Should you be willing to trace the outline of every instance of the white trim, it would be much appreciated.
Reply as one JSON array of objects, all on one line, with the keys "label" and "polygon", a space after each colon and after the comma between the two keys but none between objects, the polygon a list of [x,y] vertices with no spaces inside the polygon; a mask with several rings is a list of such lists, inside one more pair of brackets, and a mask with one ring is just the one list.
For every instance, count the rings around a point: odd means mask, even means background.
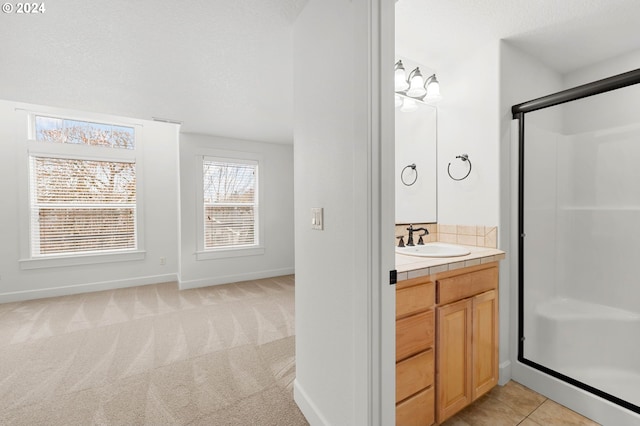
[{"label": "white trim", "polygon": [[180,128],[178,125],[175,130],[176,132],[176,139],[177,143],[174,145],[175,151],[175,169],[177,172],[176,180],[177,190],[176,221],[175,225],[177,230],[177,268],[177,278],[178,284],[181,280],[181,276],[183,268],[183,250],[182,243],[183,239],[182,220],[182,201],[184,194],[182,192],[181,159],[180,140]]},{"label": "white trim", "polygon": [[20,264],[20,269],[27,270],[45,268],[62,267],[82,265],[106,263],[145,260],[146,252],[142,250],[134,250],[132,251],[117,251],[106,253],[84,253],[63,255],[35,257],[18,260]]},{"label": "white trim", "polygon": [[80,121],[87,121],[120,126],[138,126],[143,127],[143,121],[121,116],[117,116],[99,113],[62,108],[20,103],[15,103],[15,111],[22,111],[35,117],[36,115]]},{"label": "white trim", "polygon": [[17,155],[15,160],[18,165],[18,169],[17,184],[18,188],[19,228],[19,236],[20,258],[25,259],[31,258],[31,224],[30,197],[31,175],[29,165],[30,160],[29,158],[28,139],[26,138],[25,129],[29,131],[30,127],[25,126],[25,123],[29,121],[29,112],[22,109],[16,108],[13,122],[14,126],[13,143],[23,145],[22,149],[16,149]]},{"label": "white trim", "polygon": [[198,251],[195,253],[197,261],[202,261],[219,259],[250,256],[263,255],[265,254],[265,248],[262,246],[256,246],[252,245],[247,247],[234,247],[214,250]]},{"label": "white trim", "polygon": [[249,165],[255,166],[258,165],[259,161],[248,156],[244,156],[237,158],[225,156],[215,155],[205,155],[204,158],[206,160],[222,163],[229,163]]},{"label": "white trim", "polygon": [[293,392],[294,400],[308,422],[313,426],[326,425],[330,425],[330,424],[309,397],[297,379],[294,379],[294,387]]},{"label": "white trim", "polygon": [[292,267],[254,272],[212,277],[193,280],[182,280],[180,276],[178,280],[180,290],[206,287],[214,285],[220,285],[238,282],[275,277],[294,274],[295,270],[293,266]]},{"label": "white trim", "polygon": [[194,173],[195,197],[195,207],[196,219],[195,226],[196,238],[195,237],[196,244],[195,248],[197,254],[199,252],[204,252],[204,172],[203,167],[204,160],[207,156],[198,151],[194,158],[194,169],[196,172]]},{"label": "white trim", "polygon": [[177,274],[167,274],[119,280],[107,281],[47,288],[43,289],[0,293],[0,303],[6,303],[45,298],[109,290],[170,282],[177,282]]},{"label": "white trim", "polygon": [[511,362],[512,361],[508,360],[503,362],[499,365],[499,379],[498,383],[501,387],[507,383],[511,380]]},{"label": "white trim", "polygon": [[375,258],[373,267],[378,269],[378,281],[374,283],[377,287],[379,311],[374,319],[378,321],[379,335],[379,370],[373,374],[379,374],[378,380],[380,384],[379,401],[374,400],[374,404],[378,404],[380,425],[395,425],[395,386],[396,382],[395,367],[395,350],[396,332],[395,325],[396,291],[395,286],[388,285],[390,267],[395,269],[395,252],[393,248],[395,243],[395,111],[393,100],[393,70],[390,64],[395,62],[395,2],[381,0],[376,4],[377,10],[371,18],[374,22],[372,34],[375,69],[372,95],[378,100],[377,113],[373,118],[373,125],[378,125],[377,141],[378,149],[376,160],[372,166],[377,171],[378,187],[378,202],[379,218],[372,231],[377,231],[378,239],[379,260]]},{"label": "white trim", "polygon": [[366,107],[362,119],[366,120],[365,133],[359,136],[366,137],[367,159],[355,173],[356,177],[365,176],[367,217],[366,232],[369,250],[359,260],[367,272],[367,348],[368,368],[361,380],[367,380],[368,395],[365,402],[366,418],[355,418],[358,423],[380,426],[391,426],[395,423],[395,286],[389,285],[389,271],[395,269],[394,240],[395,210],[395,189],[394,185],[395,167],[395,151],[394,140],[395,116],[393,104],[393,68],[389,65],[395,62],[394,51],[395,5],[387,0],[378,0],[370,2],[365,2],[357,9],[358,19],[366,28],[357,41],[360,51],[356,64],[368,70],[365,79],[358,77],[365,85],[367,96],[364,100]]},{"label": "white trim", "polygon": [[[137,150],[130,150],[83,145],[75,145],[27,140],[28,155],[32,156],[52,158],[88,160],[94,161],[134,163],[138,154]],[[136,128],[136,133],[141,129]],[[136,135],[136,146],[138,137]]]},{"label": "white trim", "polygon": [[144,159],[144,130],[141,126],[135,128],[135,155],[136,159],[135,163],[136,175],[136,220],[134,224],[135,228],[136,242],[136,247],[138,251],[145,251],[145,219],[145,208],[146,202],[144,188],[146,184],[145,180]]}]

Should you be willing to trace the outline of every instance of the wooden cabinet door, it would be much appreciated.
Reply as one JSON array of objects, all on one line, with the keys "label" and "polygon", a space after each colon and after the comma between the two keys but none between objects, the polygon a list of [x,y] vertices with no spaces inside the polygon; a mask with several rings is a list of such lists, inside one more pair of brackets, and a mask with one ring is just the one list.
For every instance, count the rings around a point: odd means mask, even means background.
[{"label": "wooden cabinet door", "polygon": [[473,350],[473,379],[472,400],[476,399],[490,390],[497,384],[498,378],[498,353],[499,347],[498,332],[499,328],[498,319],[498,307],[497,292],[493,290],[477,295],[472,299],[473,323],[473,340],[472,344]]},{"label": "wooden cabinet door", "polygon": [[472,401],[472,343],[471,339],[472,333],[472,299],[466,299],[437,308],[437,317],[438,321],[436,343],[437,352],[436,369],[436,390],[437,394],[436,413],[436,421],[440,423],[466,406]]}]

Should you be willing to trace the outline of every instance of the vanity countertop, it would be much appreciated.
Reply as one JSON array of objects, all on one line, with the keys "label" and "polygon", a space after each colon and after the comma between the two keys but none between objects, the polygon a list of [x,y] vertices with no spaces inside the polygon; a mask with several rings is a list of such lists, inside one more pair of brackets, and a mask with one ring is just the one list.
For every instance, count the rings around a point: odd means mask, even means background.
[{"label": "vanity countertop", "polygon": [[396,253],[395,258],[396,269],[398,273],[397,279],[400,281],[457,269],[501,260],[505,258],[505,252],[501,250],[490,248],[460,245],[471,252],[464,256],[435,258],[404,255]]}]

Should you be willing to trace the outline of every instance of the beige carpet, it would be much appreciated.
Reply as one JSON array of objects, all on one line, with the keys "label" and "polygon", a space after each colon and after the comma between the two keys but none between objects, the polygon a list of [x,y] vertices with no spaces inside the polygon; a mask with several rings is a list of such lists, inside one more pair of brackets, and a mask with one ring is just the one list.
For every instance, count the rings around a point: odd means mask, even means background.
[{"label": "beige carpet", "polygon": [[292,386],[295,373],[294,354],[294,276],[287,276],[183,291],[172,283],[7,304],[0,304],[0,425],[279,425],[308,425],[292,399]]}]

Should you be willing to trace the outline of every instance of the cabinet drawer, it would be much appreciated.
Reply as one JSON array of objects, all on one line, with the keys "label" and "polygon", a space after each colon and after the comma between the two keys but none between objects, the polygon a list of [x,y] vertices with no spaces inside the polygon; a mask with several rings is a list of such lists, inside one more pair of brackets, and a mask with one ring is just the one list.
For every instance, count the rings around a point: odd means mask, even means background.
[{"label": "cabinet drawer", "polygon": [[406,316],[431,308],[435,302],[435,286],[433,282],[426,282],[426,283],[404,288],[399,288],[396,292],[396,318],[400,318]]},{"label": "cabinet drawer", "polygon": [[466,298],[494,289],[498,287],[498,267],[491,267],[489,268],[437,280],[437,303],[440,305],[449,303]]},{"label": "cabinet drawer", "polygon": [[396,366],[396,402],[403,400],[412,395],[432,385],[434,377],[434,350],[430,349],[398,363]]},{"label": "cabinet drawer", "polygon": [[396,361],[399,361],[433,346],[435,330],[434,329],[434,311],[430,310],[425,312],[401,319],[396,321]]},{"label": "cabinet drawer", "polygon": [[425,390],[404,401],[396,406],[396,426],[428,426],[434,424],[434,390],[433,386]]}]

